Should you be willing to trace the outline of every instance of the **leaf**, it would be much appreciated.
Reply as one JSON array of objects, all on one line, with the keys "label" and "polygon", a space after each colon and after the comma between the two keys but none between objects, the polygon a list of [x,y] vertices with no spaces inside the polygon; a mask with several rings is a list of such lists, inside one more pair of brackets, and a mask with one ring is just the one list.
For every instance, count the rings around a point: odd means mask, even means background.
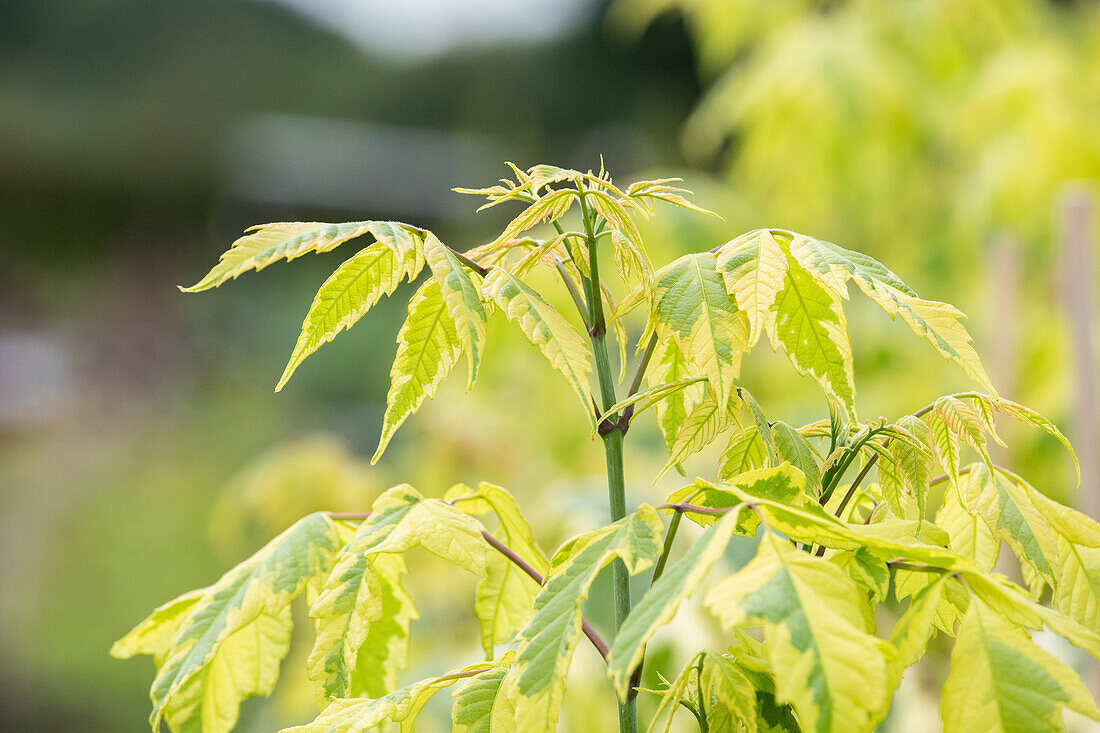
[{"label": "leaf", "polygon": [[773,320],[772,307],[780,293],[784,290],[788,264],[787,253],[777,240],[772,231],[762,229],[747,233],[723,245],[716,255],[716,266],[723,279],[727,291],[736,302],[738,307],[747,314],[750,330],[747,342],[749,346],[754,345],[768,322]]},{"label": "leaf", "polygon": [[806,731],[869,731],[885,717],[889,701],[888,668],[892,648],[868,633],[865,624],[867,597],[843,571],[826,560],[797,551],[788,543],[769,532],[761,542],[758,554],[745,568],[719,583],[706,595],[705,604],[727,631],[749,625],[764,626],[765,646],[775,677],[777,700],[791,703]]},{"label": "leaf", "polygon": [[426,399],[433,398],[440,384],[456,367],[462,353],[456,327],[436,280],[429,280],[422,285],[409,301],[407,317],[397,336],[397,351],[391,370],[391,378],[381,436],[371,463],[375,464],[381,457],[393,436],[408,416],[416,412]]},{"label": "leaf", "polygon": [[380,543],[369,548],[367,553],[401,553],[418,546],[437,556],[479,577],[485,577],[489,547],[482,536],[484,528],[480,522],[442,500],[429,498],[416,502]]},{"label": "leaf", "polygon": [[220,256],[218,264],[193,286],[179,289],[184,292],[197,292],[211,289],[250,270],[261,270],[268,265],[279,260],[291,260],[311,252],[321,253],[330,251],[344,242],[370,232],[376,225],[407,226],[394,222],[381,222],[363,221],[337,224],[314,222],[278,222],[251,227],[248,234],[238,239]]},{"label": "leaf", "polygon": [[358,698],[333,700],[314,721],[305,725],[282,729],[281,733],[367,733],[386,723],[400,723],[402,733],[411,733],[416,717],[434,694],[455,684],[465,677],[493,669],[483,663],[441,677],[425,679],[378,698],[368,699]]},{"label": "leaf", "polygon": [[915,334],[928,340],[945,358],[958,364],[967,375],[992,394],[996,392],[973,346],[971,338],[961,321],[966,316],[955,307],[945,303],[920,299],[877,281],[873,286],[868,286],[857,280],[858,285],[864,293],[878,304],[893,319],[899,315]]},{"label": "leaf", "polygon": [[1061,612],[1079,621],[1090,629],[1100,632],[1100,548],[1093,548],[1080,545],[1060,536],[1057,541],[1058,551],[1055,573],[1056,578],[1052,603]]},{"label": "leaf", "polygon": [[943,502],[936,515],[935,523],[948,533],[948,546],[962,556],[973,560],[978,567],[985,571],[992,570],[999,554],[1000,546],[1000,538],[995,535],[985,520],[977,514],[972,514],[960,502],[957,491],[954,487],[949,487],[945,492]]},{"label": "leaf", "polygon": [[[670,393],[656,404],[657,422],[667,448],[671,453],[681,426],[694,406],[703,401],[707,394],[705,385],[695,384]],[[648,378],[651,384],[662,385],[698,378],[693,365],[689,363],[674,340],[668,339],[658,343],[648,370]]]},{"label": "leaf", "polygon": [[1025,632],[1007,621],[976,598],[972,598],[958,634],[951,656],[951,672],[946,683],[941,701],[941,713],[946,730],[1035,733],[1065,731],[1060,709],[1064,706],[1098,720],[1100,716],[1087,691],[1075,673],[1052,655],[1032,642]]},{"label": "leaf", "polygon": [[173,731],[200,731],[204,733],[217,733],[231,730],[237,722],[241,700],[256,695],[268,695],[273,692],[278,678],[280,663],[289,650],[292,624],[291,611],[288,605],[273,615],[262,613],[248,626],[230,635],[220,644],[207,664],[188,679],[165,705],[164,716]]},{"label": "leaf", "polygon": [[403,279],[415,280],[425,263],[419,240],[409,232],[391,223],[371,223],[369,230],[378,240],[341,264],[319,289],[303,323],[302,330],[288,363],[275,389],[278,393],[302,362],[324,344],[334,339],[341,331],[354,325],[384,295],[391,295]]},{"label": "leaf", "polygon": [[668,733],[671,728],[673,719],[679,708],[680,701],[684,696],[691,681],[692,674],[696,672],[696,666],[699,656],[697,655],[689,664],[685,666],[673,681],[662,691],[652,691],[660,696],[657,708],[647,729],[647,733],[651,733],[656,730],[661,719],[667,710],[668,716],[664,731]]},{"label": "leaf", "polygon": [[689,412],[678,428],[671,448],[669,458],[655,480],[659,480],[669,469],[691,455],[701,450],[715,440],[731,423],[736,424],[738,414],[740,410],[739,399],[736,392],[732,392],[730,396],[733,404],[729,404],[723,409],[714,400],[713,394],[708,392],[706,397]]},{"label": "leaf", "polygon": [[[351,696],[360,691],[379,696],[394,689],[397,672],[404,666],[410,620],[416,617],[416,611],[399,582],[405,567],[398,556],[368,556],[368,551],[380,545],[422,498],[410,485],[399,485],[386,491],[375,500],[371,513],[335,558],[333,568],[309,611],[318,631],[307,662],[308,676],[320,685],[322,694],[328,698]],[[360,668],[359,656],[369,657],[375,666]]]},{"label": "leaf", "polygon": [[702,253],[682,256],[654,274],[653,315],[661,331],[673,339],[687,360],[696,366],[700,374],[707,377],[719,405],[727,404],[740,368],[742,354],[749,350],[749,330],[747,317],[728,295],[721,277],[716,271],[714,254]]},{"label": "leaf", "polygon": [[[894,438],[879,453],[878,469],[880,489],[884,498],[896,516],[906,519],[921,519],[925,516],[928,492],[931,482],[932,456],[927,445],[931,438],[929,427],[919,419],[910,417],[900,422],[893,432]],[[913,436],[913,440],[897,439],[906,434]]]},{"label": "leaf", "polygon": [[699,677],[699,688],[705,702],[705,715],[709,730],[715,733],[756,733],[756,691],[750,680],[731,657],[704,650],[702,654],[702,667]]},{"label": "leaf", "polygon": [[765,445],[756,426],[748,426],[733,435],[729,443],[720,458],[717,473],[718,478],[724,480],[745,472],[763,467],[768,462]]},{"label": "leaf", "polygon": [[565,378],[580,400],[590,422],[594,425],[589,380],[591,353],[590,345],[567,320],[532,288],[502,268],[492,267],[484,280],[483,289],[486,296],[498,304],[510,320],[514,320],[527,337]]},{"label": "leaf", "polygon": [[196,604],[203,598],[207,589],[201,588],[186,593],[155,609],[153,613],[127,634],[112,645],[110,652],[111,656],[121,659],[127,659],[140,654],[153,655],[159,668],[165,655],[172,647],[172,640],[176,635],[181,624],[186,620]]},{"label": "leaf", "polygon": [[520,650],[515,664],[506,676],[501,688],[512,689],[517,696],[513,728],[530,733],[555,730],[560,709],[567,670],[581,633],[580,605],[599,571],[617,558],[622,560],[629,573],[635,574],[652,565],[662,548],[661,523],[654,509],[644,503],[636,512],[610,525],[583,535],[573,546],[571,557],[557,565],[551,564],[551,572],[536,600],[534,615],[519,635]]},{"label": "leaf", "polygon": [[683,379],[642,390],[618,402],[599,416],[596,422],[601,422],[620,412],[631,405],[641,405],[632,412],[632,419],[653,405],[676,393],[684,390],[689,387],[706,381],[705,377],[696,377]]},{"label": "leaf", "polygon": [[208,588],[185,594],[156,612],[114,646],[115,654],[151,653],[161,662],[151,690],[153,706],[150,722],[155,731],[165,715],[176,730],[200,722],[215,733],[229,730],[235,722],[238,706],[244,698],[254,694],[268,694],[277,676],[279,663],[287,648],[292,617],[285,610],[310,582],[326,574],[341,543],[337,527],[325,513],[315,513],[303,518]]},{"label": "leaf", "polygon": [[[480,623],[482,646],[488,658],[492,658],[494,645],[508,643],[527,622],[533,613],[534,600],[540,588],[536,582],[502,554],[494,552],[489,555],[485,577],[477,584],[475,610]],[[534,539],[530,525],[520,512],[513,497],[502,488],[486,483],[481,483],[477,492],[466,491],[454,495],[452,500],[456,507],[465,512],[481,515],[493,512],[501,523],[496,537],[542,576],[547,574],[548,565],[543,552]]]},{"label": "leaf", "polygon": [[737,523],[740,512],[730,511],[706,530],[686,554],[668,566],[660,577],[636,604],[620,627],[610,650],[608,670],[621,700],[626,698],[632,671],[642,661],[646,645],[658,629],[671,621],[682,601],[692,595],[711,567],[721,556]]},{"label": "leaf", "polygon": [[569,187],[550,191],[533,202],[527,208],[511,221],[498,238],[496,242],[502,242],[515,237],[542,222],[556,220],[566,214],[577,196],[577,192]]},{"label": "leaf", "polygon": [[487,313],[481,299],[479,287],[465,267],[450,248],[445,245],[429,231],[424,238],[425,256],[456,329],[458,342],[468,361],[468,374],[467,389],[471,389],[476,379],[486,336]]},{"label": "leaf", "polygon": [[982,395],[980,399],[990,404],[993,408],[1006,415],[1020,421],[1029,423],[1043,430],[1063,444],[1072,458],[1077,472],[1078,483],[1080,483],[1081,475],[1079,462],[1075,450],[1066,436],[1049,420],[1037,412],[1025,406],[999,396]]},{"label": "leaf", "polygon": [[405,668],[407,662],[411,622],[419,618],[411,597],[406,593],[401,583],[402,576],[406,571],[404,559],[396,554],[375,556],[370,563],[378,582],[378,593],[380,600],[380,614],[368,625],[366,636],[359,648],[350,674],[350,696],[381,696],[396,689],[399,672]]},{"label": "leaf", "polygon": [[970,469],[968,479],[960,485],[962,502],[969,510],[978,512],[993,532],[1007,543],[1021,560],[1031,565],[1051,583],[1055,579],[1053,566],[1057,563],[1058,550],[1055,535],[1046,521],[1030,501],[1024,489],[997,472],[991,474],[984,464],[973,464]]},{"label": "leaf", "polygon": [[692,195],[691,191],[683,188],[667,185],[683,180],[678,178],[669,178],[665,179],[647,180],[631,183],[626,192],[627,196],[643,204],[648,204],[647,199],[658,200],[683,208],[717,217],[715,213],[700,207],[685,198],[683,194]]},{"label": "leaf", "polygon": [[452,733],[488,733],[492,730],[491,723],[498,692],[507,668],[499,667],[481,673],[472,678],[471,682],[453,694],[454,703],[451,711]]},{"label": "leaf", "polygon": [[915,334],[926,339],[946,358],[957,363],[973,379],[989,392],[996,393],[973,347],[971,339],[961,321],[965,316],[954,307],[945,303],[921,299],[891,271],[876,260],[864,254],[845,249],[834,244],[792,233],[790,253],[805,267],[829,286],[833,291],[842,296],[848,281],[853,279],[861,291],[879,305],[893,320],[899,315]]},{"label": "leaf", "polygon": [[820,489],[820,472],[814,452],[807,440],[792,427],[783,421],[775,421],[771,427],[771,434],[775,448],[777,459],[781,461],[788,461],[804,474],[807,490],[812,494],[816,495],[815,489]]},{"label": "leaf", "polygon": [[924,655],[928,642],[935,631],[934,621],[943,595],[946,582],[949,576],[940,575],[915,595],[906,611],[898,621],[891,635],[890,642],[897,649],[893,667],[893,673],[890,687],[895,689],[900,682],[905,669],[915,663]]},{"label": "leaf", "polygon": [[817,282],[809,272],[800,266],[794,258],[789,258],[782,290],[771,304],[775,319],[767,331],[774,348],[781,344],[798,372],[815,378],[825,391],[845,405],[849,412],[853,411],[854,393],[854,380],[852,370],[852,356],[845,316],[840,296]]}]

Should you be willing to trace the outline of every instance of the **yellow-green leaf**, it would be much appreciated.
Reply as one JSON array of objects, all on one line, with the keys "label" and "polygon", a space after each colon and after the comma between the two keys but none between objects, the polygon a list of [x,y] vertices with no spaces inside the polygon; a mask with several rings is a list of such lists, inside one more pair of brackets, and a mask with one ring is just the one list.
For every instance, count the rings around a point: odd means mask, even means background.
[{"label": "yellow-green leaf", "polygon": [[[398,555],[367,554],[382,543],[423,498],[409,486],[401,485],[387,491],[375,501],[371,515],[360,525],[353,537],[340,552],[321,592],[311,606],[310,614],[315,620],[317,635],[307,663],[309,677],[319,684],[325,698],[348,697],[358,692],[379,696],[393,690],[398,671],[404,666],[410,620],[416,617],[416,611],[399,583],[405,566]],[[358,662],[361,654],[374,664],[361,669]]]},{"label": "yellow-green leaf", "polygon": [[699,374],[707,377],[719,405],[726,405],[739,372],[742,355],[749,350],[749,329],[747,316],[728,294],[721,276],[717,273],[715,257],[709,252],[682,256],[654,274],[653,315],[658,325],[658,332],[675,340],[686,359],[697,367]]},{"label": "yellow-green leaf", "polygon": [[381,697],[368,699],[358,698],[333,700],[314,721],[305,725],[284,729],[279,733],[364,733],[375,730],[387,723],[400,723],[401,733],[411,733],[417,716],[434,694],[466,678],[496,668],[490,663],[482,663],[435,678],[426,679],[407,686]]},{"label": "yellow-green leaf", "polygon": [[581,632],[580,605],[600,569],[618,558],[633,575],[652,565],[661,550],[661,522],[653,508],[644,503],[636,512],[615,523],[584,535],[572,548],[572,554],[560,564],[551,566],[551,572],[536,600],[536,612],[519,636],[520,650],[515,663],[502,682],[502,690],[512,689],[515,696],[513,729],[533,733],[542,733],[555,730],[562,700],[566,675]]},{"label": "yellow-green leaf", "polygon": [[820,468],[812,448],[806,439],[792,427],[783,421],[775,421],[771,427],[771,434],[777,457],[779,461],[788,461],[795,467],[802,472],[805,477],[806,487],[811,494],[816,494],[820,487]]},{"label": "yellow-green leaf", "polygon": [[411,281],[417,277],[424,264],[419,238],[389,223],[372,224],[369,231],[379,240],[341,264],[319,289],[303,322],[301,333],[275,391],[280,391],[303,361],[324,344],[332,340],[343,330],[352,326],[384,295],[391,295],[403,279]]},{"label": "yellow-green leaf", "polygon": [[[482,645],[487,657],[492,658],[495,645],[508,643],[527,622],[534,611],[534,601],[540,586],[515,564],[498,552],[489,553],[485,577],[477,584],[475,610],[480,623]],[[448,494],[456,508],[468,513],[482,515],[492,512],[498,517],[500,524],[494,535],[543,577],[549,568],[544,553],[535,541],[530,525],[520,512],[513,497],[502,488],[482,482],[475,493],[468,490]]]},{"label": "yellow-green leaf", "polygon": [[425,256],[456,329],[457,338],[463,352],[467,355],[468,367],[467,389],[471,388],[476,380],[486,336],[487,313],[481,297],[475,274],[471,274],[453,252],[429,231],[423,241]]},{"label": "yellow-green leaf", "polygon": [[251,227],[248,234],[238,239],[220,257],[218,264],[194,286],[180,289],[184,292],[197,292],[213,288],[250,270],[259,271],[271,263],[281,260],[291,260],[311,252],[323,253],[331,250],[344,242],[369,232],[377,224],[391,224],[387,222],[364,221],[333,224],[318,222],[278,222]]},{"label": "yellow-green leaf", "polygon": [[750,330],[747,344],[755,344],[767,323],[773,320],[772,307],[778,296],[784,289],[788,263],[787,254],[771,230],[762,229],[747,233],[727,243],[717,252],[716,266],[724,281],[727,291],[734,299],[740,309],[747,313]]},{"label": "yellow-green leaf", "polygon": [[960,484],[962,502],[969,510],[978,512],[997,536],[1004,540],[1023,561],[1031,565],[1050,582],[1054,582],[1058,553],[1056,535],[1048,523],[1031,502],[1025,489],[998,472],[991,473],[984,464],[973,464],[970,469],[968,479]]},{"label": "yellow-green leaf", "polygon": [[286,611],[291,601],[312,582],[328,573],[335,553],[342,543],[338,529],[325,513],[314,513],[302,519],[195,597],[197,592],[185,594],[150,617],[115,647],[118,654],[151,653],[161,662],[150,692],[154,707],[149,721],[156,731],[165,715],[177,730],[206,722],[213,733],[229,730],[235,720],[237,707],[246,696],[269,693],[286,647],[283,640],[289,638],[291,619]]},{"label": "yellow-green leaf", "polygon": [[995,536],[986,521],[979,514],[968,511],[959,500],[956,488],[948,486],[941,506],[936,515],[935,523],[948,533],[948,546],[957,553],[974,561],[979,568],[986,571],[992,570],[999,554],[1000,546],[1000,538]]},{"label": "yellow-green leaf", "polygon": [[730,511],[708,529],[682,557],[669,565],[661,576],[637,603],[620,627],[611,648],[609,658],[609,673],[621,698],[625,698],[633,670],[642,660],[646,645],[659,628],[671,621],[682,601],[691,596],[712,566],[724,551],[738,520],[739,511]]},{"label": "yellow-green leaf", "polygon": [[587,340],[555,309],[527,284],[502,268],[492,267],[482,283],[486,297],[497,303],[510,320],[514,320],[528,338],[563,376],[579,398],[590,421],[595,424],[591,408],[592,402],[589,385],[591,350]]},{"label": "yellow-green leaf", "polygon": [[1051,654],[1035,644],[1023,630],[1007,621],[977,598],[971,598],[968,610],[961,625],[951,657],[951,673],[947,680],[941,701],[941,713],[946,731],[989,731],[993,733],[1055,733],[1065,730],[1061,709],[1066,707],[1098,720],[1100,715],[1083,684],[1074,672]]},{"label": "yellow-green leaf", "polygon": [[748,626],[764,626],[766,650],[775,675],[776,699],[791,703],[805,731],[869,731],[886,716],[890,690],[888,668],[893,648],[867,632],[867,597],[841,569],[826,560],[799,552],[788,542],[768,533],[761,543],[757,556],[745,568],[721,582],[708,593],[704,602],[728,630]]},{"label": "yellow-green leaf", "polygon": [[425,400],[434,397],[439,385],[453,371],[461,357],[462,349],[455,324],[436,280],[428,280],[412,297],[408,306],[408,315],[397,336],[397,351],[391,370],[391,381],[387,397],[387,405],[378,446],[371,460],[372,465],[379,460],[397,430],[408,416],[416,412]]},{"label": "yellow-green leaf", "polygon": [[852,369],[852,355],[845,315],[840,296],[832,290],[823,286],[793,258],[789,256],[782,289],[771,305],[775,319],[768,325],[768,335],[776,349],[781,344],[798,372],[815,378],[826,392],[836,398],[852,412],[854,399],[854,381]]}]

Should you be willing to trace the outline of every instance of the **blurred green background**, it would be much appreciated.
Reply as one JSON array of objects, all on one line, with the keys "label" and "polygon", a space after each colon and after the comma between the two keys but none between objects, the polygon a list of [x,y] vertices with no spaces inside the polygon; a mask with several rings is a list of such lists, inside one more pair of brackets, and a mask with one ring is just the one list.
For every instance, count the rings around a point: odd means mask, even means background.
[{"label": "blurred green background", "polygon": [[[307,362],[280,396],[271,394],[315,289],[342,258],[339,252],[280,265],[203,296],[182,296],[174,286],[196,281],[246,226],[273,220],[400,219],[430,228],[460,250],[494,238],[508,211],[474,215],[475,200],[449,193],[451,186],[485,186],[506,172],[503,161],[598,168],[601,153],[617,180],[678,174],[724,222],[668,209],[646,225],[655,261],[714,246],[759,225],[793,228],[879,257],[923,295],[962,307],[998,389],[1052,417],[1077,442],[1086,476],[1078,493],[1066,456],[1046,437],[1004,426],[1012,451],[998,458],[1053,496],[1097,514],[1096,197],[1100,180],[1100,2],[1060,0],[343,0],[102,0],[96,3],[7,1],[0,12],[0,426],[0,730],[145,730],[152,662],[111,660],[108,646],[160,602],[212,580],[299,516],[314,509],[363,510],[379,491],[403,479],[436,496],[455,482],[491,481],[511,489],[538,520],[535,532],[545,548],[605,519],[602,456],[550,368],[503,323],[491,324],[490,353],[473,395],[450,383],[404,428],[379,466],[365,464],[377,440],[404,290]],[[861,415],[897,417],[965,384],[961,376],[879,314],[857,302],[849,311]],[[415,627],[410,681],[473,660],[478,653],[468,583],[440,592],[443,569],[418,556],[414,570],[422,619]],[[826,408],[815,389],[765,348],[746,361],[744,380],[771,413],[791,421],[818,419]],[[240,730],[261,731],[311,718],[312,701],[296,648],[276,699],[246,703]],[[651,482],[665,455],[657,431],[647,424],[627,441],[631,500],[657,502],[680,478]],[[897,731],[935,728],[936,669],[907,685],[887,726]],[[595,730],[614,713],[599,683],[573,686],[562,729]],[[688,644],[708,644],[709,623],[689,608],[674,635]],[[677,658],[669,637],[653,653],[657,669]],[[595,681],[600,670],[582,649],[575,668]],[[711,475],[713,455],[703,454],[687,470]]]}]

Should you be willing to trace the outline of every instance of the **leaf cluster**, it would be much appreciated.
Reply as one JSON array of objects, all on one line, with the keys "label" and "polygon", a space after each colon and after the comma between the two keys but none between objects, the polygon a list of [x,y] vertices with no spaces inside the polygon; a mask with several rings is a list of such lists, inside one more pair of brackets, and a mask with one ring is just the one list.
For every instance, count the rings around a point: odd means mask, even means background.
[{"label": "leaf cluster", "polygon": [[[1100,649],[1100,524],[1052,500],[991,459],[998,415],[1032,424],[1073,449],[1051,421],[994,392],[955,307],[919,297],[882,263],[837,245],[786,230],[762,229],[655,268],[647,256],[639,224],[659,201],[699,211],[674,180],[643,181],[620,189],[606,172],[512,167],[514,177],[487,188],[459,190],[487,197],[486,207],[516,201],[524,207],[498,237],[463,254],[421,228],[394,222],[265,224],[236,242],[194,290],[211,288],[248,270],[369,235],[374,241],[344,262],[318,290],[279,388],[305,359],[405,281],[418,283],[398,338],[377,461],[396,432],[462,360],[472,388],[486,344],[486,323],[498,311],[521,330],[579,399],[588,427],[613,447],[650,406],[669,450],[665,472],[717,440],[726,441],[713,480],[697,479],[654,506],[643,504],[610,523],[570,538],[546,556],[510,493],[491,484],[455,487],[435,499],[403,483],[381,494],[363,515],[310,514],[208,588],[185,594],[158,609],[113,647],[117,657],[151,653],[159,669],[152,688],[154,730],[164,718],[173,730],[229,731],[243,698],[271,693],[290,641],[290,602],[303,596],[316,634],[307,665],[323,710],[299,731],[368,731],[391,722],[408,731],[430,696],[453,685],[452,724],[459,731],[555,731],[575,650],[584,635],[603,658],[620,702],[634,700],[648,642],[700,588],[733,536],[760,537],[754,560],[706,589],[702,601],[726,633],[724,649],[702,650],[660,691],[651,731],[687,708],[702,730],[870,731],[884,719],[905,670],[920,659],[935,634],[955,639],[940,711],[947,730],[1062,730],[1062,707],[1099,719],[1094,703],[1073,670],[1034,643],[1029,633],[1044,626],[1098,657]],[[976,381],[982,391],[947,395],[901,418],[861,420],[856,411],[853,363],[844,305],[851,285]],[[485,661],[399,688],[417,608],[404,587],[406,551],[418,546],[478,578],[474,602]],[[764,336],[800,373],[817,384],[830,407],[830,417],[800,427],[770,418],[740,380],[740,361]],[[600,571],[611,564],[632,576],[649,572],[650,585],[607,644],[583,619],[581,607]],[[566,316],[530,283],[536,268],[551,273],[578,308]],[[1003,544],[1020,560],[1023,586],[993,570]],[[616,297],[600,274],[600,251],[610,250],[623,295]],[[674,546],[684,516],[705,528],[687,548]],[[877,608],[886,604],[898,614],[892,629],[876,629]],[[606,352],[608,339],[617,340],[621,370],[616,385]],[[631,341],[626,316],[638,308],[645,316]],[[635,373],[626,381],[629,350],[635,351]]]}]

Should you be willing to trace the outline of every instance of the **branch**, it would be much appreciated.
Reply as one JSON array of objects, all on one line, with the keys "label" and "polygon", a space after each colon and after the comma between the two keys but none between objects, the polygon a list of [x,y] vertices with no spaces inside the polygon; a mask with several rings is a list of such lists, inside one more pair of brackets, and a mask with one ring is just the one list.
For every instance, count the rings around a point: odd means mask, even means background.
[{"label": "branch", "polygon": [[588,309],[583,296],[577,288],[568,271],[565,266],[564,262],[560,257],[555,257],[554,260],[555,267],[558,271],[566,288],[574,302],[577,308],[586,331],[591,332],[591,328],[586,315]]},{"label": "branch", "polygon": [[463,264],[470,269],[476,272],[483,277],[488,274],[489,269],[479,264],[462,253],[448,246],[447,247],[456,258]]},{"label": "branch", "polygon": [[[482,536],[488,543],[521,569],[541,586],[545,584],[544,577],[510,549],[486,531],[482,531]],[[609,649],[607,645],[587,622],[582,619],[582,630],[596,649],[606,661],[609,654]]]}]

